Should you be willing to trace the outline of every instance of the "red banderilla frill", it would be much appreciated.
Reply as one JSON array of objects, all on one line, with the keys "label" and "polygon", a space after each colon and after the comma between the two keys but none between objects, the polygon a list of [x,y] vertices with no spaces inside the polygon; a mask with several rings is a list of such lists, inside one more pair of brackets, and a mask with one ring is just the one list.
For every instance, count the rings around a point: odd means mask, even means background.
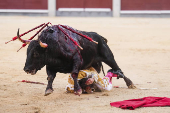
[{"label": "red banderilla frill", "polygon": [[[49,24],[53,25],[49,22],[45,24],[46,23],[44,23],[24,33],[20,35],[19,34],[19,28],[18,31],[17,36],[16,36],[11,40],[7,42],[5,42],[5,44],[10,43],[8,42],[15,41],[17,39],[18,39],[23,43],[24,43],[22,46],[17,52],[22,48],[24,47],[31,42],[33,38],[47,26],[49,25],[47,24]],[[77,42],[73,40],[73,38],[68,35],[64,30],[63,28],[64,28],[71,31],[72,32],[77,34],[78,35],[82,36],[84,38],[88,39],[88,40],[93,42],[97,44],[99,43],[93,40],[91,40],[93,39],[76,31],[66,26],[62,25],[57,25],[57,26],[70,40],[77,46],[82,50],[84,49],[79,45],[78,44]],[[21,37],[30,32],[38,28],[40,28],[41,26],[41,29],[40,30],[36,32],[37,33],[30,38],[31,39],[25,40],[21,39]],[[47,48],[45,47],[49,46],[45,43],[42,43],[40,40],[40,43],[41,47]]]},{"label": "red banderilla frill", "polygon": [[98,42],[97,42],[93,40],[91,40],[93,39],[89,37],[78,32],[77,32],[74,30],[68,27],[63,25],[58,25],[61,26],[73,32],[74,33],[75,33],[89,40],[90,41],[94,42],[94,43],[98,44]]},{"label": "red banderilla frill", "polygon": [[[11,38],[13,39],[7,42],[5,42],[5,44],[10,43],[8,42],[15,41],[17,39],[18,39],[22,42],[24,43],[21,47],[17,52],[22,48],[24,47],[31,42],[32,39],[40,32],[47,26],[49,25],[47,24],[49,24],[53,25],[49,22],[46,24],[44,23],[26,32],[20,35],[19,34],[19,28],[18,31],[17,36],[16,36],[13,38]],[[30,38],[31,39],[25,40],[21,39],[21,37],[30,32],[38,28],[39,28],[42,27],[38,32],[37,30],[37,33]]]}]

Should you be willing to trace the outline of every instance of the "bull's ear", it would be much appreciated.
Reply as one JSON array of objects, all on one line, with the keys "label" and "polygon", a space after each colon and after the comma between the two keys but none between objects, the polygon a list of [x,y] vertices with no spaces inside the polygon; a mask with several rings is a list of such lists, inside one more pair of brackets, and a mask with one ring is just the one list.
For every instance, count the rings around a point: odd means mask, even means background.
[{"label": "bull's ear", "polygon": [[53,28],[49,28],[48,31],[48,32],[53,33],[54,32]]}]

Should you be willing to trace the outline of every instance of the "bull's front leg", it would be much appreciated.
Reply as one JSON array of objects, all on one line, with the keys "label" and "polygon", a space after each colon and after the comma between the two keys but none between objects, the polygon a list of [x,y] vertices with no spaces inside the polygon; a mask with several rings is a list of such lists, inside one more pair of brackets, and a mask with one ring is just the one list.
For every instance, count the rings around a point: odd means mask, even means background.
[{"label": "bull's front leg", "polygon": [[80,96],[81,93],[82,95],[82,90],[78,82],[77,77],[78,79],[78,74],[81,66],[82,60],[81,61],[79,54],[78,56],[78,52],[73,58],[73,67],[72,74],[71,75],[74,80],[74,92],[75,94]]},{"label": "bull's front leg", "polygon": [[48,77],[47,76],[48,83],[47,87],[45,91],[45,96],[46,96],[52,93],[53,91],[52,84],[56,76],[56,72],[51,69],[47,66],[46,65],[46,69]]},{"label": "bull's front leg", "polygon": [[74,94],[81,96],[79,95],[82,94],[82,90],[79,84],[77,79],[78,75],[78,73],[72,73],[71,75],[74,80]]}]

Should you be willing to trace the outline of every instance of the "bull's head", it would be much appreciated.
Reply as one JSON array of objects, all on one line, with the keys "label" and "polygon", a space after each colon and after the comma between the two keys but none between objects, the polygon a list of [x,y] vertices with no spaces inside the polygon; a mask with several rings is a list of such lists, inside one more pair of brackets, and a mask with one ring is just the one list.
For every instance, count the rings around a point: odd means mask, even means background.
[{"label": "bull's head", "polygon": [[39,44],[43,42],[41,42],[39,43],[37,40],[32,40],[34,41],[31,41],[28,47],[27,52],[27,57],[25,65],[24,70],[27,74],[29,73],[33,75],[37,73],[36,72],[42,68],[45,64],[46,54],[45,50],[46,51],[47,50],[43,47],[45,47],[45,45],[40,46],[42,45]]},{"label": "bull's head", "polygon": [[45,56],[46,56],[45,52],[48,45],[45,43],[43,43],[39,40],[40,41],[36,40],[25,40],[21,39],[19,33],[19,29],[17,35],[17,36],[19,40],[25,44],[29,44],[27,51],[27,57],[25,65],[24,70],[27,74],[29,73],[33,75],[45,65]]},{"label": "bull's head", "polygon": [[[40,39],[38,40],[34,40],[32,41],[33,38],[47,26],[49,25],[47,24],[51,24],[52,25],[49,21],[48,23],[44,23],[28,31],[20,35],[19,34],[19,28],[18,31],[17,36],[13,37],[11,41],[5,42],[5,44],[10,43],[8,42],[15,41],[17,39],[18,39],[23,43],[24,43],[20,49],[18,51],[23,47],[25,47],[28,43],[29,45],[29,46],[27,50],[27,59],[25,64],[24,71],[28,73],[34,74],[39,70],[45,65],[45,55],[46,57],[45,52],[46,50],[48,45],[46,43],[42,43]],[[40,28],[41,26],[41,29],[37,31],[35,35],[30,38],[31,39],[25,40],[21,39],[21,36],[23,36],[28,33],[38,28]],[[50,30],[49,29],[50,33],[54,33]]]}]

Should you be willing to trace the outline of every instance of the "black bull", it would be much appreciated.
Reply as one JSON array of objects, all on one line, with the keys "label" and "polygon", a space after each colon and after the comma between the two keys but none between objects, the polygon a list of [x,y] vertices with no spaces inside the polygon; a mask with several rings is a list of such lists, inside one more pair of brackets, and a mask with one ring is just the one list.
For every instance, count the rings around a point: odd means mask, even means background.
[{"label": "black bull", "polygon": [[[76,31],[93,39],[93,40],[98,42],[98,44],[92,42],[88,40],[83,37],[65,29],[64,30],[74,39],[83,49],[84,50],[80,50],[56,25],[53,25],[48,27],[42,31],[38,38],[38,40],[33,40],[29,45],[27,51],[27,57],[24,69],[25,72],[32,74],[36,74],[36,72],[46,65],[46,70],[48,77],[47,76],[48,84],[45,93],[45,95],[51,94],[53,90],[52,85],[54,78],[55,80],[56,74],[57,72],[64,73],[71,73],[72,77],[74,80],[74,88],[75,94],[76,94],[80,95],[82,91],[77,81],[78,71],[93,66],[99,73],[101,68],[102,62],[106,63],[106,64],[112,68],[109,71],[118,73],[119,77],[124,78],[125,81],[128,87],[132,87],[134,86],[131,80],[126,77],[121,70],[117,64],[111,51],[107,44],[107,40],[105,38],[94,32],[88,32],[80,31],[76,30]],[[48,47],[44,47],[40,46],[39,42],[45,43],[49,46]]]}]

